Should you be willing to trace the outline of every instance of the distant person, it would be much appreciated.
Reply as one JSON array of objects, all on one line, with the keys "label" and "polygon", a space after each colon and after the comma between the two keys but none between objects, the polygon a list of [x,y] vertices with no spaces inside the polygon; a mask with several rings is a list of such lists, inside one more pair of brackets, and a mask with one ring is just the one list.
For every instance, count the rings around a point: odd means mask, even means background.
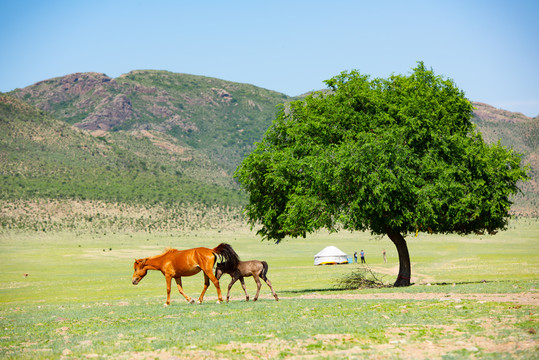
[{"label": "distant person", "polygon": [[382,251],[383,259],[384,263],[387,263],[386,254],[386,252],[384,248]]},{"label": "distant person", "polygon": [[354,252],[354,262],[357,263],[357,252],[358,251]]},{"label": "distant person", "polygon": [[364,263],[362,264],[366,263],[365,258],[365,254],[363,250],[361,250],[360,255],[361,259],[361,263]]}]

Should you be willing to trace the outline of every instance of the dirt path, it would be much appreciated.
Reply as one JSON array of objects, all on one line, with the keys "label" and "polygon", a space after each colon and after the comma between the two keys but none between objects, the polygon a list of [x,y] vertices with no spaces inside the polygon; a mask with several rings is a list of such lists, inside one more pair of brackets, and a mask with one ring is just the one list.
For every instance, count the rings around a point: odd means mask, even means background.
[{"label": "dirt path", "polygon": [[389,293],[367,294],[319,294],[313,293],[292,298],[309,299],[343,299],[376,300],[428,300],[451,301],[458,302],[462,300],[473,300],[483,302],[512,302],[521,305],[528,305],[539,306],[539,292],[526,292],[522,293],[507,293],[495,294],[473,293],[466,293],[462,294],[458,293]]}]

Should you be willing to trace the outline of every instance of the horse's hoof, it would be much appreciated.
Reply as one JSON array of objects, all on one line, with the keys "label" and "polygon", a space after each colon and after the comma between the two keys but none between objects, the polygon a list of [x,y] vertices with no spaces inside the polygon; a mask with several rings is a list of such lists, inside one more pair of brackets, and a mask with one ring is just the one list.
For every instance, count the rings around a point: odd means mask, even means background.
[{"label": "horse's hoof", "polygon": [[162,305],[165,307],[168,307],[170,305],[166,303]]},{"label": "horse's hoof", "polygon": [[195,302],[196,301],[192,299],[190,300],[189,301],[190,304],[194,304]]},{"label": "horse's hoof", "polygon": [[217,304],[221,304],[221,301],[219,300],[217,300]]}]

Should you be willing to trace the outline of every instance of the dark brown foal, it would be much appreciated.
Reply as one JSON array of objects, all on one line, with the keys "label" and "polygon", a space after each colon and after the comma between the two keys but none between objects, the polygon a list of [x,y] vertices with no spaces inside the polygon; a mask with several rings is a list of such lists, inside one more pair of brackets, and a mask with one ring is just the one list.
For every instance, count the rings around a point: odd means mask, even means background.
[{"label": "dark brown foal", "polygon": [[268,265],[265,261],[253,260],[248,261],[239,261],[235,269],[227,270],[223,265],[223,263],[218,263],[215,272],[215,277],[219,280],[224,273],[227,273],[231,275],[232,279],[228,286],[228,290],[226,300],[228,303],[231,287],[239,278],[246,296],[246,301],[249,301],[249,296],[246,289],[244,281],[244,277],[254,276],[253,277],[257,285],[257,292],[253,300],[255,302],[258,298],[261,287],[260,277],[262,278],[270,288],[276,301],[278,301],[278,297],[274,290],[270,281],[267,277]]}]

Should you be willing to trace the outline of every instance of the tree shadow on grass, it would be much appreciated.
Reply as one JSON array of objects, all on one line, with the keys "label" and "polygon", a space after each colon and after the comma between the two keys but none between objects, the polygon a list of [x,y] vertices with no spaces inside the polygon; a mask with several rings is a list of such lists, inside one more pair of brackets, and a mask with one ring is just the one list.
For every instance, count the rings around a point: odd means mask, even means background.
[{"label": "tree shadow on grass", "polygon": [[[404,289],[400,287],[398,288],[392,285],[384,284],[383,286],[367,287],[348,288],[340,287],[338,283],[334,287],[318,288],[303,289],[291,290],[283,290],[279,291],[279,294],[299,295],[303,294],[318,293],[326,293],[333,292],[331,293],[353,290],[360,290],[370,288],[370,289],[393,288],[401,290]],[[478,284],[489,283],[512,282],[509,280],[501,280],[497,281],[491,280],[480,280],[476,281],[447,282],[433,282],[429,285],[436,286],[444,286],[463,285]],[[428,286],[425,284],[413,284],[411,285],[424,286]]]}]

